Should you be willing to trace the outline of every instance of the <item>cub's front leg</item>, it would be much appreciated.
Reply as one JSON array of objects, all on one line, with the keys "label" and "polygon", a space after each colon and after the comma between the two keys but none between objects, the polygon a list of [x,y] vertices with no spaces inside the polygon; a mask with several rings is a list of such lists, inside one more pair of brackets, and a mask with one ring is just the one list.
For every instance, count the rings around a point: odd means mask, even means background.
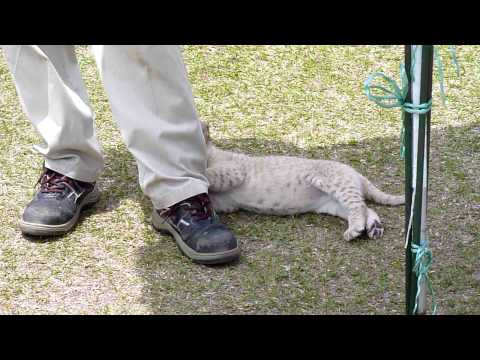
[{"label": "cub's front leg", "polygon": [[213,192],[224,192],[239,186],[243,183],[246,177],[246,173],[241,165],[229,163],[220,163],[212,167],[207,168],[206,173],[207,178],[210,184],[209,190]]}]

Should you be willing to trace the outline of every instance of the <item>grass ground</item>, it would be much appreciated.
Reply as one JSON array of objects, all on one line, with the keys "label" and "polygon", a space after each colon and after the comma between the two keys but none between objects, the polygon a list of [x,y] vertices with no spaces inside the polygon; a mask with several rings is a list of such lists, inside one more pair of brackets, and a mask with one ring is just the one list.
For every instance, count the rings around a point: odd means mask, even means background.
[{"label": "grass ground", "polygon": [[[42,160],[31,148],[41,141],[23,113],[4,59],[0,57],[0,215],[0,313],[11,314],[404,314],[404,256],[403,242],[404,208],[374,207],[385,222],[385,236],[379,241],[363,240],[347,243],[341,240],[345,225],[340,219],[310,214],[290,217],[261,216],[244,212],[222,216],[242,242],[243,253],[239,262],[231,266],[209,267],[194,264],[181,255],[171,238],[156,234],[149,224],[151,206],[140,192],[134,161],[122,142],[92,59],[85,47],[77,47],[78,57],[96,117],[97,131],[106,155],[106,168],[98,182],[104,194],[99,204],[85,213],[74,232],[60,238],[37,240],[21,236],[17,223],[25,205],[33,195]],[[234,149],[252,154],[284,154],[333,159],[351,164],[387,192],[403,193],[403,164],[399,158],[400,112],[381,109],[368,101],[362,92],[362,84],[369,74],[378,70],[397,76],[399,63],[403,60],[403,46],[184,46],[183,50],[199,113],[211,126],[212,136],[219,147]],[[480,314],[480,215],[480,122],[478,118],[480,91],[480,46],[459,46],[458,51],[462,72],[460,79],[445,59],[448,102],[446,107],[441,105],[435,83],[432,129],[429,218],[431,247],[434,255],[431,277],[436,291],[439,314]]]}]

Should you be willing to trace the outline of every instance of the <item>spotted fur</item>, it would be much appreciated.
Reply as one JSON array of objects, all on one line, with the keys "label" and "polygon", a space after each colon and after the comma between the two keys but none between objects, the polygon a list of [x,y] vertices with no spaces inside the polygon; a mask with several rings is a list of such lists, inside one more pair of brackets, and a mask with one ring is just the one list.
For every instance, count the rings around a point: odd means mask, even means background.
[{"label": "spotted fur", "polygon": [[241,209],[258,213],[277,215],[290,215],[308,212],[328,214],[340,217],[348,221],[348,227],[343,236],[348,242],[366,232],[370,238],[377,239],[383,235],[383,226],[377,213],[372,209],[367,207],[365,199],[381,204],[394,206],[404,204],[404,196],[389,195],[376,188],[370,181],[348,165],[333,161],[284,156],[274,156],[254,157],[239,153],[221,150],[213,145],[210,138],[207,124],[202,121],[202,127],[208,150],[207,177],[210,183],[209,192],[214,208],[220,212],[231,212]]}]

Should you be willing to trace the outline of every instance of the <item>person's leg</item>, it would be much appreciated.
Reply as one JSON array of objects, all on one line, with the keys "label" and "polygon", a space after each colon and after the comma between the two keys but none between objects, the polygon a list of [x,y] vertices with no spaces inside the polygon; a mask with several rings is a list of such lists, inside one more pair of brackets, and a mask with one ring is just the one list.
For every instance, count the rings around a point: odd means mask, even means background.
[{"label": "person's leg", "polygon": [[93,46],[93,48],[110,102],[113,115],[118,123],[127,146],[137,161],[140,185],[143,191],[151,200],[156,209],[166,208],[186,198],[209,191],[206,176],[206,148],[185,69],[179,50],[176,46]]},{"label": "person's leg", "polygon": [[15,82],[16,88],[25,112],[45,143],[34,148],[45,157],[45,167],[77,180],[88,182],[94,182],[103,169],[104,164],[100,146],[96,138],[93,123],[93,115],[72,45],[44,45],[40,46],[26,45],[4,46],[5,56]]},{"label": "person's leg", "polygon": [[106,46],[93,46],[93,49],[111,105],[113,114],[118,123],[127,146],[137,161],[141,188],[152,202],[155,210],[153,214],[154,226],[170,232],[186,255],[199,262],[225,262],[238,257],[239,251],[238,242],[230,231],[221,225],[210,206],[208,196],[208,181],[206,177],[206,147],[182,56],[178,46]]},{"label": "person's leg", "polygon": [[3,47],[7,62],[12,74],[24,110],[45,143],[34,148],[44,156],[46,170],[42,178],[40,192],[25,210],[20,225],[22,231],[35,235],[53,235],[65,232],[74,226],[83,207],[96,201],[99,197],[93,185],[103,168],[103,156],[93,128],[93,116],[88,100],[86,91],[80,73],[73,46],[65,45],[12,45]]}]

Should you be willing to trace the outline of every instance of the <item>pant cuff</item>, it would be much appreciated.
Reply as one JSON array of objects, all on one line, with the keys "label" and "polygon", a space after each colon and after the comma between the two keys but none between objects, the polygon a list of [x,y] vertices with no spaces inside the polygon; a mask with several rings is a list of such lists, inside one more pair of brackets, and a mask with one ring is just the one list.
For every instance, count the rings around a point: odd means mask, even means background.
[{"label": "pant cuff", "polygon": [[54,161],[52,162],[45,158],[45,167],[49,169],[71,178],[79,181],[92,183],[97,181],[98,178],[101,171],[97,171],[93,172],[90,170],[86,171],[78,168],[78,167],[73,168],[69,167],[65,167],[58,164]]},{"label": "pant cuff", "polygon": [[165,193],[158,197],[150,197],[150,198],[155,209],[157,210],[167,208],[181,201],[194,196],[204,193],[208,193],[208,185],[200,180],[192,180],[179,189]]}]

